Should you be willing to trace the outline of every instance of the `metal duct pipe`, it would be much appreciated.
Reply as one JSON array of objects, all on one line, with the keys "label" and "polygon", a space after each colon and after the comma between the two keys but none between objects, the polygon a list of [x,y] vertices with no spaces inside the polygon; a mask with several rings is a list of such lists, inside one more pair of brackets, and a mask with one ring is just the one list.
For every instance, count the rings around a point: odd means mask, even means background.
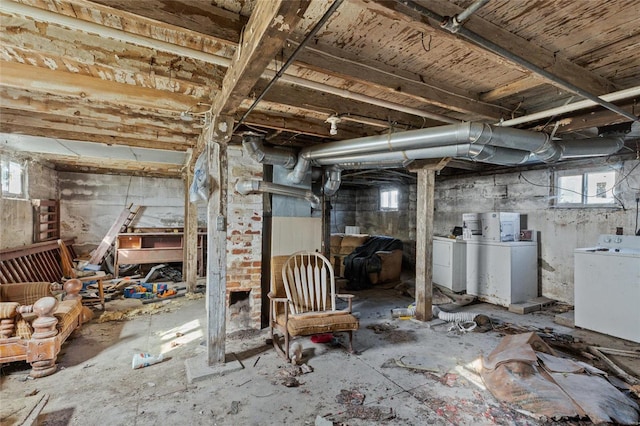
[{"label": "metal duct pipe", "polygon": [[[538,75],[550,81],[554,82],[557,86],[590,100],[599,105],[633,121],[640,121],[640,119],[632,114],[627,112],[613,104],[604,100],[569,82],[564,80],[544,69],[511,52],[475,33],[461,26],[456,33],[489,51],[494,53],[520,65]],[[446,21],[442,16],[410,0],[402,0],[402,3],[411,9],[429,18],[441,23]]]},{"label": "metal duct pipe", "polygon": [[306,148],[299,153],[298,160],[295,167],[288,177],[291,182],[300,183],[303,179],[311,163],[322,164],[320,160],[342,158],[353,155],[366,155],[369,159],[372,154],[381,152],[385,153],[437,147],[441,148],[445,146],[472,143],[483,145],[488,144],[529,151],[540,149],[547,141],[548,137],[546,134],[517,129],[498,127],[487,124],[467,122],[463,123],[420,129],[403,132],[365,137],[344,141],[333,142]]},{"label": "metal duct pipe", "polygon": [[526,151],[507,148],[497,147],[489,145],[469,144],[459,144],[439,147],[433,147],[404,151],[388,152],[384,152],[367,155],[338,157],[337,158],[318,160],[318,165],[338,165],[343,168],[346,165],[357,164],[364,168],[369,165],[392,162],[396,164],[401,161],[435,158],[452,157],[457,158],[503,165],[513,165],[520,164],[529,159],[530,153]]},{"label": "metal duct pipe", "polygon": [[262,136],[258,134],[249,132],[244,134],[242,144],[245,151],[248,155],[256,161],[263,164],[276,165],[282,166],[288,169],[292,169],[295,166],[297,159],[296,155],[291,151],[270,147],[264,147],[262,140]]},{"label": "metal duct pipe", "polygon": [[325,166],[338,165],[342,168],[365,167],[383,163],[397,164],[419,159],[450,157],[503,165],[517,165],[532,161],[540,161],[550,163],[561,159],[587,156],[610,155],[616,152],[622,147],[624,142],[622,138],[609,137],[567,141],[553,141],[547,134],[475,123],[462,123],[458,125],[450,125],[386,135],[374,136],[327,144],[303,149],[298,157],[298,162],[288,177],[293,183],[302,181],[310,165]]},{"label": "metal duct pipe", "polygon": [[574,158],[611,155],[614,154],[624,146],[624,137],[595,137],[597,138],[569,140],[561,140],[555,141],[561,151],[561,158]]},{"label": "metal duct pipe", "polygon": [[338,190],[341,184],[341,176],[342,170],[336,166],[332,166],[325,171],[327,178],[323,188],[324,195],[331,196],[335,194]]},{"label": "metal duct pipe", "polygon": [[258,180],[241,180],[236,183],[235,187],[236,191],[243,195],[247,195],[253,193],[268,193],[304,199],[310,203],[312,208],[316,209],[320,208],[321,203],[320,198],[311,191],[303,188],[298,188],[266,182]]}]

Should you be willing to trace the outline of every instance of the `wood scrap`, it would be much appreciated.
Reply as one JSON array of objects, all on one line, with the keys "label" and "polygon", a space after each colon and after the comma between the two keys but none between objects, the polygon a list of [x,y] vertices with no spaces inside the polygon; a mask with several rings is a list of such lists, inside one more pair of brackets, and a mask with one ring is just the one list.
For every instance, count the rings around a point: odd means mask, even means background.
[{"label": "wood scrap", "polygon": [[630,375],[622,369],[610,359],[597,347],[592,346],[588,346],[588,350],[599,358],[609,367],[621,378],[631,385],[640,385],[640,380]]}]

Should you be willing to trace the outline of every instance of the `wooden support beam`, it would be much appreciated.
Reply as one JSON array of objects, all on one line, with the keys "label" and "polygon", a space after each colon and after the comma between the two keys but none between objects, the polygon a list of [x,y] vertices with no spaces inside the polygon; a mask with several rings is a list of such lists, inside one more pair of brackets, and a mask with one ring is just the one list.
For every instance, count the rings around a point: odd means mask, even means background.
[{"label": "wooden support beam", "polygon": [[88,142],[95,142],[144,148],[164,149],[172,151],[184,151],[195,144],[197,135],[174,132],[166,128],[150,128],[140,125],[125,125],[112,122],[75,117],[60,116],[52,113],[27,113],[17,110],[0,107],[0,115],[2,119],[0,126],[5,132],[28,129],[33,131],[23,132],[31,135]]},{"label": "wooden support beam", "polygon": [[225,362],[226,315],[226,265],[227,260],[226,251],[227,201],[227,165],[227,144],[231,136],[233,127],[233,120],[229,117],[217,117],[208,130],[206,140],[209,157],[209,169],[213,188],[208,202],[207,215],[207,299],[207,359],[209,365],[221,364]]},{"label": "wooden support beam", "polygon": [[187,291],[192,293],[196,290],[198,250],[198,209],[197,204],[190,201],[190,188],[193,182],[194,176],[194,168],[187,167],[183,176],[183,180],[185,189],[184,214],[183,259],[183,278],[187,287]]},{"label": "wooden support beam", "polygon": [[216,117],[219,113],[228,114],[233,114],[250,92],[253,87],[274,57],[281,49],[288,35],[296,26],[309,5],[309,0],[273,0],[257,2],[244,32],[244,39],[240,41],[241,45],[225,75],[220,93],[216,97],[211,109],[212,115]]},{"label": "wooden support beam", "polygon": [[435,170],[426,168],[428,169],[418,169],[417,192],[417,204],[416,215],[418,219],[416,225],[416,276],[415,280],[416,286],[416,307],[415,318],[420,321],[428,321],[432,319],[432,258],[433,236],[434,201]]},{"label": "wooden support beam", "polygon": [[44,91],[63,96],[69,96],[97,102],[107,102],[113,105],[129,106],[134,105],[138,107],[179,112],[187,110],[199,101],[206,101],[183,94],[148,88],[138,87],[133,85],[114,82],[58,70],[54,70],[6,61],[0,61],[0,86],[40,92]]},{"label": "wooden support beam", "polygon": [[[304,74],[309,69],[328,76],[343,80],[345,90],[357,84],[367,88],[362,94],[367,94],[371,90],[371,96],[379,97],[382,93],[395,98],[406,97],[409,102],[418,102],[459,112],[473,114],[479,117],[490,119],[499,119],[505,112],[502,108],[486,103],[480,102],[477,95],[450,86],[443,82],[437,82],[437,88],[432,84],[424,83],[419,75],[404,71],[376,61],[366,60],[362,58],[350,57],[348,53],[326,46],[321,48],[309,47],[298,56],[295,67],[300,69]],[[294,74],[292,69],[288,74]],[[405,102],[396,102],[402,104]]]},{"label": "wooden support beam", "polygon": [[[168,3],[163,0],[94,0],[90,2],[85,0],[72,0],[73,5],[83,5],[93,13],[87,16],[95,15],[96,10],[106,17],[102,19],[108,22],[108,17],[115,15],[125,22],[136,22],[135,29],[141,27],[140,23],[150,26],[156,26],[158,21],[181,29],[185,28],[199,35],[205,34],[219,40],[223,44],[238,43],[243,26],[248,22],[246,16],[215,6],[212,2],[182,3]],[[97,3],[107,7],[102,7],[95,4]],[[148,18],[141,20],[140,16]]]},{"label": "wooden support beam", "polygon": [[207,315],[208,327],[207,344],[209,365],[225,363],[226,297],[226,234],[227,212],[227,145],[233,133],[233,114],[246,98],[276,53],[281,50],[288,34],[296,25],[309,5],[309,1],[295,0],[273,0],[257,2],[244,31],[245,40],[241,40],[241,44],[228,69],[222,84],[222,88],[211,107],[212,124],[206,129],[211,136],[205,139],[209,152],[209,164],[213,190],[209,200],[207,217],[208,229],[207,293]]},{"label": "wooden support beam", "polygon": [[416,308],[415,318],[420,321],[428,321],[432,319],[432,293],[433,289],[432,278],[433,267],[432,262],[433,236],[434,204],[435,173],[445,167],[451,158],[441,158],[443,159],[424,160],[412,165],[409,170],[417,173],[417,204],[416,215],[418,219],[416,225]]},{"label": "wooden support beam", "polygon": [[38,92],[4,87],[0,87],[0,94],[1,104],[3,108],[20,111],[26,111],[28,115],[39,114],[47,114],[57,120],[73,119],[78,120],[91,120],[103,123],[107,122],[120,124],[126,128],[138,127],[162,134],[171,134],[176,133],[184,135],[192,135],[196,137],[201,133],[201,129],[195,127],[193,123],[188,123],[181,121],[175,112],[155,111],[147,109],[139,109],[132,106],[126,107],[119,107],[103,103],[91,102],[85,99],[60,96],[46,91]]},{"label": "wooden support beam", "polygon": [[179,178],[181,174],[182,165],[119,160],[114,160],[101,158],[73,157],[50,154],[31,154],[32,157],[54,164],[57,171],[63,171],[102,174],[116,174],[151,177],[164,177]]}]

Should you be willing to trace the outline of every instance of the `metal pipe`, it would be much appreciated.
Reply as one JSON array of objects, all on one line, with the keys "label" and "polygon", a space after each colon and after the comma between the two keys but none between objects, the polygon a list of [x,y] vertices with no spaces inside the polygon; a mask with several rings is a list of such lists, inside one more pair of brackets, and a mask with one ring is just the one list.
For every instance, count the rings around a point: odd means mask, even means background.
[{"label": "metal pipe", "polygon": [[241,124],[263,98],[280,77],[281,77],[301,51],[325,24],[329,18],[342,3],[344,0],[335,0],[303,40],[297,47],[288,59],[271,79],[267,85],[262,91],[259,96],[255,99],[251,105],[238,121],[233,131],[235,132]]},{"label": "metal pipe", "polygon": [[490,0],[477,0],[468,7],[460,13],[452,17],[446,17],[446,21],[441,23],[441,26],[454,33],[458,32],[458,31],[463,24],[470,16],[487,3]]},{"label": "metal pipe", "polygon": [[332,166],[325,171],[327,178],[323,188],[324,195],[331,196],[335,194],[338,190],[341,184],[341,176],[342,170],[337,166]]},{"label": "metal pipe", "polygon": [[291,151],[283,149],[279,149],[272,147],[265,147],[262,142],[263,136],[256,133],[247,132],[243,134],[242,146],[247,154],[256,161],[263,164],[276,165],[282,166],[288,169],[292,169],[295,165],[298,157]]},{"label": "metal pipe", "polygon": [[[502,127],[513,126],[542,119],[568,113],[598,105],[597,103],[590,100],[585,100],[577,102],[541,111],[512,119],[502,121],[495,124]],[[614,102],[640,96],[640,86],[637,86],[600,96],[601,99],[610,102]]]},{"label": "metal pipe", "polygon": [[411,161],[421,159],[425,159],[451,157],[459,159],[465,159],[474,161],[487,162],[494,164],[509,165],[519,164],[527,160],[530,156],[530,152],[517,149],[498,147],[485,144],[473,144],[467,143],[402,151],[386,152],[381,152],[367,155],[349,156],[339,157],[314,161],[313,164],[324,165],[337,165],[342,168],[346,164],[357,164],[361,167],[381,163],[385,164],[390,162],[393,164],[397,164],[402,161]]},{"label": "metal pipe", "polygon": [[404,151],[469,143],[486,144],[490,142],[494,145],[529,151],[540,149],[549,138],[546,134],[517,129],[498,127],[487,124],[469,122],[422,129],[403,132],[365,137],[344,141],[332,142],[305,148],[299,153],[296,165],[288,177],[289,181],[299,184],[303,179],[311,163],[321,164],[320,160],[339,158],[350,156],[363,155],[369,157],[373,154],[380,152]]},{"label": "metal pipe", "polygon": [[239,180],[235,186],[236,191],[243,195],[246,195],[254,193],[268,193],[292,197],[304,199],[310,203],[312,208],[316,209],[320,208],[321,203],[320,198],[311,191],[303,188],[298,188],[266,182],[258,180]]},{"label": "metal pipe", "polygon": [[[473,32],[461,26],[458,30],[457,33],[483,48],[503,57],[524,67],[536,74],[550,81],[554,82],[557,86],[588,99],[597,104],[629,119],[633,121],[640,121],[639,118],[627,112],[613,104],[598,97],[567,81],[562,79],[540,67]],[[441,22],[445,21],[444,17],[410,0],[397,0],[410,8],[431,19]]]},{"label": "metal pipe", "polygon": [[624,138],[620,137],[595,137],[597,138],[586,139],[562,140],[554,141],[558,146],[561,151],[561,158],[574,158],[600,156],[605,156],[614,154],[624,146]]}]

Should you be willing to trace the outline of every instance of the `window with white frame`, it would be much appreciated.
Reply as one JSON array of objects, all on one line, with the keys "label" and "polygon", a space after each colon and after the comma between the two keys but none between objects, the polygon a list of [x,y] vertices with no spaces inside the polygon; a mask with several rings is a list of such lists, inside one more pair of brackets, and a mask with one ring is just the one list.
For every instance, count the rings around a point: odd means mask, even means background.
[{"label": "window with white frame", "polygon": [[380,190],[380,209],[386,211],[397,211],[399,207],[399,190],[394,188],[385,188]]},{"label": "window with white frame", "polygon": [[0,161],[1,171],[2,196],[12,198],[26,198],[26,168],[24,162],[20,161],[5,159],[4,158]]},{"label": "window with white frame", "polygon": [[616,171],[609,168],[604,169],[596,169],[584,172],[566,171],[556,172],[555,179],[555,186],[556,206],[561,207],[618,207],[614,193],[616,178]]}]

